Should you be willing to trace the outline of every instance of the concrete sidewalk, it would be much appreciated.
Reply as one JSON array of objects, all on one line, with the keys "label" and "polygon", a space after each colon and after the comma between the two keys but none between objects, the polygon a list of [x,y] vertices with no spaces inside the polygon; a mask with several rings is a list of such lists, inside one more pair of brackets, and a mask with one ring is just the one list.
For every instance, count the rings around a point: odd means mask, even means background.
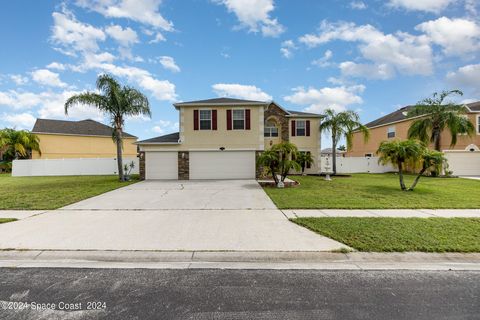
[{"label": "concrete sidewalk", "polygon": [[444,218],[467,217],[471,217],[480,218],[480,209],[358,209],[354,210],[334,209],[293,209],[289,210],[281,210],[288,218],[309,217],[388,217],[399,218],[414,217],[423,218],[440,217]]},{"label": "concrete sidewalk", "polygon": [[30,251],[0,251],[0,268],[33,268],[42,267],[65,268],[135,268],[158,269],[196,269],[200,268],[215,269],[312,269],[339,270],[480,270],[480,253],[420,253],[416,252],[406,253],[367,253],[355,252],[347,253],[315,252],[266,252],[262,251],[252,252],[238,252],[186,251],[182,252],[164,251],[49,251],[34,250]]}]

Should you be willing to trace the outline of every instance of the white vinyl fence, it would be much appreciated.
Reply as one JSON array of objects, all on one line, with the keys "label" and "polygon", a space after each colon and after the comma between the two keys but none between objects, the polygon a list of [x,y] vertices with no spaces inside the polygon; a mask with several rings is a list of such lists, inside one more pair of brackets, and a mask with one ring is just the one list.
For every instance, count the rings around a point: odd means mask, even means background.
[{"label": "white vinyl fence", "polygon": [[[73,159],[49,159],[27,160],[13,160],[12,176],[60,176],[83,175],[113,175],[118,173],[117,168],[117,162],[115,158],[77,158]],[[128,164],[134,160],[135,166],[131,173],[134,174],[138,174],[139,170],[139,165],[138,158],[123,158],[123,164]]]},{"label": "white vinyl fence", "polygon": [[[390,165],[385,166],[378,163],[378,157],[337,157],[336,161],[337,167],[337,173],[383,173],[387,172],[396,171],[394,167]],[[330,171],[332,171],[332,157],[322,157],[321,160],[321,172],[326,172],[325,167],[327,159],[330,167]]]}]

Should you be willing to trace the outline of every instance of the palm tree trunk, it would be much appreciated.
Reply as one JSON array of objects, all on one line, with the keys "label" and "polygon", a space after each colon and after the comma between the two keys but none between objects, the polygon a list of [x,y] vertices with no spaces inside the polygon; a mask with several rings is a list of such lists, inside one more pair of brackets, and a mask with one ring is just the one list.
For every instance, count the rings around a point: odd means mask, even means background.
[{"label": "palm tree trunk", "polygon": [[404,184],[403,169],[403,164],[404,163],[400,162],[398,164],[398,169],[400,185],[402,191],[405,191],[406,189],[405,182]]},{"label": "palm tree trunk", "polygon": [[122,139],[123,139],[122,135],[122,131],[119,127],[116,130],[116,137],[117,157],[118,175],[120,181],[124,181],[123,163],[122,148]]},{"label": "palm tree trunk", "polygon": [[424,167],[419,173],[415,179],[411,186],[407,191],[413,191],[417,184],[419,180],[423,174],[426,170],[427,168]]},{"label": "palm tree trunk", "polygon": [[336,135],[334,130],[332,130],[332,169],[333,175],[336,175],[337,170],[336,167]]},{"label": "palm tree trunk", "polygon": [[434,147],[436,151],[441,151],[441,133],[438,129],[434,129],[433,134],[434,143]]}]

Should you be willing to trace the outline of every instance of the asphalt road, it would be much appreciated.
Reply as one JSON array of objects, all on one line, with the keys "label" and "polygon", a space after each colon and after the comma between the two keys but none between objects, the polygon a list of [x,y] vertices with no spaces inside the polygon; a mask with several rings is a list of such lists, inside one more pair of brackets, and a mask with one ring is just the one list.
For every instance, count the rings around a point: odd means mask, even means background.
[{"label": "asphalt road", "polygon": [[[480,272],[428,271],[333,271],[299,270],[252,270],[190,269],[176,270],[118,269],[0,269],[0,319],[196,319],[289,319],[410,319],[480,319]],[[65,308],[80,309],[66,312]],[[19,304],[13,301],[29,304]]]}]

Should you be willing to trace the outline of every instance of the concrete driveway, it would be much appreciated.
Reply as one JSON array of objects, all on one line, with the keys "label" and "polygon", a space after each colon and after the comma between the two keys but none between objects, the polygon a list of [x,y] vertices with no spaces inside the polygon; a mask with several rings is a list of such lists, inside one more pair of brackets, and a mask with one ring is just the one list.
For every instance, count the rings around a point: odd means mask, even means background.
[{"label": "concrete driveway", "polygon": [[0,248],[63,250],[158,250],[173,251],[177,250],[196,251],[211,250],[224,251],[327,251],[339,249],[346,246],[328,238],[323,237],[290,222],[274,205],[255,180],[238,180],[231,181],[145,181],[76,203],[59,210],[51,211],[14,222],[0,225]]}]

